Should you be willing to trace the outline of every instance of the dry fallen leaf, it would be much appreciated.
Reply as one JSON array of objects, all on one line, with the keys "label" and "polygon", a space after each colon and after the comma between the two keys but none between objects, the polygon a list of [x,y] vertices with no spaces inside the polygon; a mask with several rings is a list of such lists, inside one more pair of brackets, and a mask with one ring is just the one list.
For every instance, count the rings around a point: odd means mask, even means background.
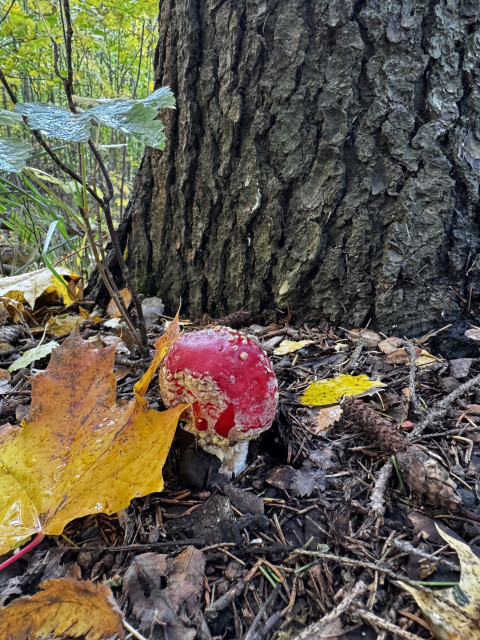
[{"label": "dry fallen leaf", "polygon": [[[5,310],[6,314],[13,319],[15,323],[20,323],[24,322],[24,308],[22,303],[7,296],[2,296],[4,297],[0,297],[0,308]],[[3,282],[0,280],[0,284]]]},{"label": "dry fallen leaf", "polygon": [[41,591],[32,596],[18,598],[8,605],[0,609],[0,637],[4,640],[35,640],[55,636],[76,638],[81,637],[85,640],[102,640],[113,637],[124,638],[122,624],[123,616],[109,588],[105,585],[93,583],[89,581],[79,581],[69,578],[60,578],[42,582]]},{"label": "dry fallen leaf", "polygon": [[463,335],[470,339],[478,341],[480,340],[480,328],[476,327],[474,327],[464,332],[466,333]]},{"label": "dry fallen leaf", "polygon": [[323,406],[337,403],[344,396],[358,396],[368,392],[373,393],[378,389],[386,385],[379,381],[371,380],[365,375],[352,376],[352,375],[340,374],[338,377],[312,382],[304,392],[300,400],[303,405],[318,406]]},{"label": "dry fallen leaf", "polygon": [[[405,348],[401,348],[387,354],[387,362],[390,364],[405,364],[410,363],[410,355]],[[415,357],[417,358],[421,355],[422,351],[419,347],[415,347]]]},{"label": "dry fallen leaf", "polygon": [[315,435],[318,435],[323,433],[342,417],[343,411],[339,404],[331,406],[323,407],[314,411],[316,411],[316,415],[312,424],[312,422],[305,423],[304,425],[307,430]]},{"label": "dry fallen leaf", "polygon": [[349,337],[354,341],[362,339],[366,342],[367,347],[375,347],[382,341],[382,337],[377,332],[367,329],[359,328],[361,329],[353,329],[348,331]]},{"label": "dry fallen leaf", "polygon": [[383,353],[387,355],[395,352],[403,341],[400,337],[392,336],[386,339],[379,342],[377,346]]},{"label": "dry fallen leaf", "polygon": [[156,553],[146,553],[136,557],[125,574],[123,585],[124,594],[131,608],[131,615],[139,621],[139,631],[151,637],[165,637],[171,640],[193,640],[197,637],[196,630],[185,621],[200,608],[200,597],[203,589],[205,560],[204,554],[193,546],[189,546],[175,558]]},{"label": "dry fallen leaf", "polygon": [[116,381],[113,371],[114,345],[98,351],[74,333],[53,352],[47,369],[31,379],[32,389],[31,410],[20,426],[3,425],[0,430],[0,555],[35,533],[59,535],[70,520],[92,513],[114,513],[127,506],[134,497],[163,489],[162,468],[172,441],[178,419],[186,404],[161,412],[150,409],[144,395],[159,363],[179,334],[178,319],[157,342],[154,362],[134,388],[136,398],[127,404],[116,404]]},{"label": "dry fallen leaf", "polygon": [[[443,539],[458,553],[461,569],[460,579],[458,587],[438,590],[431,594],[400,582],[401,586],[413,596],[422,610],[432,632],[439,640],[480,640],[480,627],[478,613],[480,606],[480,560],[465,543],[457,540],[443,531],[437,525],[437,530]],[[440,595],[443,599],[439,599],[436,594]]]},{"label": "dry fallen leaf", "polygon": [[[117,305],[113,299],[111,299],[107,307],[106,311],[107,315],[111,318],[121,317],[121,314],[117,306]],[[129,309],[128,308],[132,300],[132,295],[128,288],[121,289],[119,292],[124,302],[125,308]]]},{"label": "dry fallen leaf", "polygon": [[[66,306],[73,304],[75,300],[69,296],[68,288],[60,283],[55,277],[47,268],[6,278],[0,278],[0,296],[6,296],[20,302],[26,301],[33,309],[37,298],[44,294],[55,294],[57,299],[61,295]],[[59,267],[55,270],[62,276],[67,276],[74,283],[80,282],[80,276],[66,268]]]},{"label": "dry fallen leaf", "polygon": [[82,316],[78,315],[63,315],[52,317],[47,323],[47,333],[56,337],[61,337],[68,334],[77,326],[82,322]]}]

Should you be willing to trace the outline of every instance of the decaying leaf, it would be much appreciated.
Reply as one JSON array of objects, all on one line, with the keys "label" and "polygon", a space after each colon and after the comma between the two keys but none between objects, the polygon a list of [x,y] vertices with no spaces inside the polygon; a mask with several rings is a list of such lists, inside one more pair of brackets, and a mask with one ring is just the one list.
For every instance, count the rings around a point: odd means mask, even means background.
[{"label": "decaying leaf", "polygon": [[[480,560],[465,543],[457,540],[444,532],[437,526],[438,531],[441,536],[458,554],[461,570],[460,578],[458,587],[439,590],[431,594],[400,582],[401,586],[413,596],[420,607],[428,623],[433,634],[440,640],[480,640],[480,622],[478,613],[480,608]],[[441,601],[436,594],[442,595]]]},{"label": "decaying leaf", "polygon": [[343,411],[340,405],[337,404],[332,406],[322,407],[318,409],[312,409],[308,410],[312,413],[312,420],[302,422],[304,426],[310,433],[316,435],[322,434],[340,419],[343,413]]},{"label": "decaying leaf", "polygon": [[32,363],[45,357],[51,354],[53,350],[57,348],[59,345],[55,340],[47,343],[42,343],[33,348],[26,351],[9,366],[9,372],[13,372],[28,366]]},{"label": "decaying leaf", "polygon": [[5,607],[0,608],[0,637],[4,640],[39,640],[51,637],[83,638],[85,640],[102,640],[113,637],[124,638],[122,626],[123,616],[109,588],[105,585],[93,583],[89,581],[79,581],[69,578],[60,578],[44,581],[41,586],[42,590],[32,596],[18,598]]},{"label": "decaying leaf", "polygon": [[12,387],[10,383],[11,378],[10,374],[7,370],[3,369],[0,369],[0,395],[6,394],[12,391]]},{"label": "decaying leaf", "polygon": [[466,333],[463,335],[470,339],[478,341],[480,340],[480,328],[476,327],[474,327],[464,332]]},{"label": "decaying leaf", "polygon": [[[0,297],[0,308],[4,309],[8,316],[12,318],[14,322],[19,323],[23,322],[24,318],[24,309],[23,304],[6,296],[2,296],[4,297]],[[0,284],[2,282],[0,279]]]},{"label": "decaying leaf", "polygon": [[[121,317],[121,314],[114,300],[111,299],[107,307],[106,312],[108,316],[112,318]],[[132,300],[132,295],[128,288],[125,288],[119,291],[122,298],[127,310]]]},{"label": "decaying leaf", "polygon": [[357,341],[355,340],[363,339],[369,348],[375,347],[382,341],[382,337],[376,332],[372,330],[368,329],[361,328],[359,329],[353,329],[348,331],[349,336],[352,340]]},{"label": "decaying leaf", "polygon": [[[55,294],[57,298],[61,295],[66,306],[73,304],[74,300],[69,294],[68,288],[60,283],[55,277],[50,270],[45,268],[40,270],[5,278],[0,278],[0,296],[5,296],[21,302],[26,301],[33,309],[37,298],[44,294]],[[68,276],[71,281],[75,283],[79,282],[80,276],[66,268],[59,267],[55,270],[62,276]]]},{"label": "decaying leaf", "polygon": [[273,352],[274,355],[285,355],[296,351],[301,349],[315,342],[312,340],[303,340],[299,341],[283,340]]},{"label": "decaying leaf", "polygon": [[62,315],[53,317],[48,321],[47,326],[47,333],[56,337],[61,337],[70,333],[74,328],[80,324],[82,320],[82,316],[72,315]]},{"label": "decaying leaf", "polygon": [[127,506],[132,498],[163,489],[162,469],[184,404],[161,413],[150,409],[144,395],[159,363],[180,332],[177,319],[157,342],[154,362],[134,388],[136,399],[124,404],[116,404],[116,381],[113,371],[114,345],[98,351],[74,333],[53,353],[47,369],[32,378],[32,402],[30,411],[19,427],[5,424],[0,429],[0,555],[35,533],[59,535],[70,520],[92,513],[114,513]]},{"label": "decaying leaf", "polygon": [[300,402],[305,405],[318,406],[323,406],[337,403],[344,396],[358,396],[367,392],[373,393],[380,388],[386,385],[378,380],[371,380],[365,375],[352,376],[354,375],[339,374],[339,377],[313,382],[309,385],[302,396]]},{"label": "decaying leaf", "polygon": [[[187,622],[187,616],[192,616],[199,607],[204,578],[205,556],[201,551],[189,546],[175,558],[156,553],[146,553],[136,557],[127,571],[123,583],[124,593],[130,605],[131,615],[139,621],[140,631],[150,637],[165,637],[171,640],[194,640],[197,631]],[[160,631],[162,635],[156,635],[155,631]]]},{"label": "decaying leaf", "polygon": [[309,497],[315,489],[321,491],[325,490],[325,471],[322,469],[314,468],[312,464],[307,461],[302,466],[300,469],[296,470],[290,486],[290,489],[295,497]]},{"label": "decaying leaf", "polygon": [[386,339],[379,342],[377,346],[383,353],[387,355],[392,353],[396,351],[402,343],[404,341],[400,337],[392,336]]},{"label": "decaying leaf", "polygon": [[[405,348],[401,348],[387,354],[387,362],[390,364],[406,364],[410,362],[410,355]],[[415,357],[418,358],[421,354],[422,350],[415,346]]]},{"label": "decaying leaf", "polygon": [[438,362],[438,358],[437,358],[428,352],[422,349],[420,356],[416,358],[415,362],[417,366],[423,369],[434,364]]}]

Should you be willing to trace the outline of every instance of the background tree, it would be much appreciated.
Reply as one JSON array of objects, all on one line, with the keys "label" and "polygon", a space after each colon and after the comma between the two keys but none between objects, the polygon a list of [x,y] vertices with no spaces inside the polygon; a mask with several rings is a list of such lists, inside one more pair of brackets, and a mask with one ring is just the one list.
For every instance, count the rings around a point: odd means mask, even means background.
[{"label": "background tree", "polygon": [[[72,88],[76,108],[83,110],[112,98],[144,98],[153,91],[153,50],[158,38],[156,30],[157,6],[149,0],[77,0],[70,3],[72,23]],[[52,221],[59,222],[49,245],[53,263],[70,253],[69,266],[86,276],[93,262],[93,256],[89,250],[77,252],[88,240],[80,224],[65,213],[65,205],[76,208],[83,200],[82,191],[78,184],[49,162],[44,150],[37,146],[28,161],[28,167],[35,175],[0,173],[0,271],[33,268],[35,263],[42,262],[41,254]],[[67,101],[60,75],[66,78],[65,15],[65,2],[57,0],[0,0],[0,71],[19,102],[55,103],[67,108]],[[93,139],[105,164],[114,193],[110,206],[115,221],[121,219],[129,196],[132,178],[139,166],[145,143],[124,135],[121,131],[96,126]],[[30,138],[22,123],[15,125],[1,114],[2,109],[11,110],[13,105],[9,91],[0,83],[0,136]],[[108,190],[98,164],[91,155],[86,155],[86,174],[89,184],[105,194]],[[78,164],[79,152],[60,139],[54,147],[58,157],[68,166]],[[98,239],[109,232],[105,224],[99,223],[95,226]],[[42,187],[36,180],[39,176],[44,182]],[[4,265],[11,255],[14,259]]]},{"label": "background tree", "polygon": [[146,152],[130,204],[131,228],[129,256],[143,291],[160,294],[172,312],[182,298],[185,311],[193,316],[205,311],[215,317],[246,307],[253,311],[290,307],[298,320],[361,325],[369,321],[384,330],[422,330],[462,309],[476,311],[480,300],[478,214],[478,180],[480,171],[479,96],[480,25],[478,1],[323,0],[244,0],[220,2],[193,0],[160,0],[160,37],[155,59],[156,85],[171,85],[179,108],[166,119],[167,150]]}]

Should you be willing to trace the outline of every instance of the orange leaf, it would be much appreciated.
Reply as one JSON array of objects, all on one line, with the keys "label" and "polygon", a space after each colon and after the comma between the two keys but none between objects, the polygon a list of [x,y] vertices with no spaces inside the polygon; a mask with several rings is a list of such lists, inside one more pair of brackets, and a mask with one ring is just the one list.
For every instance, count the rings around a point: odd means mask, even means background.
[{"label": "orange leaf", "polygon": [[163,490],[162,470],[180,415],[187,405],[180,405],[163,413],[150,409],[144,395],[159,363],[179,334],[179,324],[176,318],[168,332],[157,341],[154,362],[135,387],[135,399],[125,404],[116,404],[116,381],[113,369],[115,344],[97,351],[75,332],[53,353],[47,369],[32,378],[32,402],[30,411],[20,427],[4,425],[0,430],[0,555],[35,533],[59,535],[71,519],[94,513],[114,513],[126,507],[132,498]]},{"label": "orange leaf", "polygon": [[43,590],[30,597],[20,597],[7,606],[0,609],[0,637],[4,640],[35,640],[55,636],[81,637],[87,640],[102,640],[113,636],[123,638],[122,614],[108,586],[87,581],[79,581],[68,578],[46,580],[41,586]]},{"label": "orange leaf", "polygon": [[[122,317],[117,305],[113,299],[111,299],[107,307],[106,312],[111,318]],[[132,295],[128,288],[125,288],[119,291],[121,298],[122,298],[127,310],[132,300]]]}]

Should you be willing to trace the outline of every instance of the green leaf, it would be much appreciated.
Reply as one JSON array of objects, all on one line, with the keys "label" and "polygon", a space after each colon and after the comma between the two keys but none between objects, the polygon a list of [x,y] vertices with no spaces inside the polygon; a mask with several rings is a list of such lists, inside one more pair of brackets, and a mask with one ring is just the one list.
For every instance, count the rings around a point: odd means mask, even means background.
[{"label": "green leaf", "polygon": [[100,105],[91,109],[88,113],[93,113],[98,122],[135,138],[152,147],[164,149],[166,137],[163,132],[163,124],[157,118],[158,110],[162,108],[175,108],[175,99],[169,87],[162,87],[143,100],[106,100]]},{"label": "green leaf", "polygon": [[5,110],[0,108],[0,125],[14,125],[23,124],[23,120],[22,116],[12,111]]},{"label": "green leaf", "polygon": [[74,114],[64,109],[51,104],[19,103],[15,105],[15,111],[19,114],[26,116],[30,128],[59,139],[80,142],[85,142],[89,139],[93,122],[99,123],[128,135],[152,147],[163,149],[165,144],[165,136],[163,132],[164,126],[157,118],[158,110],[162,108],[175,108],[175,99],[169,87],[162,87],[143,100],[133,100],[119,99],[105,100],[100,104],[87,110],[81,114]]},{"label": "green leaf", "polygon": [[26,367],[32,363],[50,354],[55,347],[56,349],[59,345],[55,340],[50,342],[41,344],[23,353],[23,355],[13,362],[8,369],[9,373]]},{"label": "green leaf", "polygon": [[83,114],[74,114],[62,108],[52,104],[28,103],[17,103],[14,108],[17,113],[27,117],[29,127],[33,130],[38,130],[43,134],[63,140],[68,140],[76,142],[86,142],[90,138],[91,132],[91,120],[90,111]]},{"label": "green leaf", "polygon": [[32,147],[28,142],[12,137],[10,138],[0,138],[0,171],[13,172],[20,173],[24,167],[32,151]]}]

